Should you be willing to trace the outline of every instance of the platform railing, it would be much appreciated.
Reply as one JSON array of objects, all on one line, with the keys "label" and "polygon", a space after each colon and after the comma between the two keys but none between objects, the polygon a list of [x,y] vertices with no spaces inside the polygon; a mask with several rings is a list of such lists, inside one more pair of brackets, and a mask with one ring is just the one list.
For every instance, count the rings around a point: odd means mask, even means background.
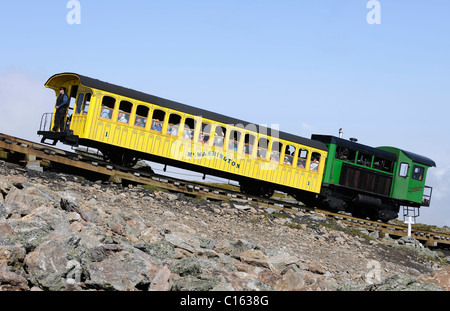
[{"label": "platform railing", "polygon": [[44,113],[41,118],[39,131],[51,131],[51,127],[53,118],[53,113]]}]

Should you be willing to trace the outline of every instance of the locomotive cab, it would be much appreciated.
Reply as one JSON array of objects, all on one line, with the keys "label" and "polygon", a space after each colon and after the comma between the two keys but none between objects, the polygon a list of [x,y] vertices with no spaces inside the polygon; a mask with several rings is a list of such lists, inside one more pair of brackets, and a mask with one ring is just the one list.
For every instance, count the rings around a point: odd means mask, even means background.
[{"label": "locomotive cab", "polygon": [[397,161],[395,170],[393,187],[391,196],[394,198],[402,201],[403,205],[416,207],[425,206],[430,206],[432,188],[426,185],[426,175],[429,168],[436,166],[435,162],[427,157],[393,147],[378,147],[380,149],[394,153],[397,157]]}]

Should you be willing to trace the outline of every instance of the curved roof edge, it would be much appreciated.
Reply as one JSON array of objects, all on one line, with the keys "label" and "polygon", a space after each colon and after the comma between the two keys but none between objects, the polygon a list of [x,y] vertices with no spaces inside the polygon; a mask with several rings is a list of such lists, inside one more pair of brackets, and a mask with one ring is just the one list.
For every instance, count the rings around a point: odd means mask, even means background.
[{"label": "curved roof edge", "polygon": [[434,161],[427,157],[413,153],[408,151],[402,150],[403,153],[408,157],[415,162],[420,163],[426,165],[430,167],[436,167],[436,163]]}]

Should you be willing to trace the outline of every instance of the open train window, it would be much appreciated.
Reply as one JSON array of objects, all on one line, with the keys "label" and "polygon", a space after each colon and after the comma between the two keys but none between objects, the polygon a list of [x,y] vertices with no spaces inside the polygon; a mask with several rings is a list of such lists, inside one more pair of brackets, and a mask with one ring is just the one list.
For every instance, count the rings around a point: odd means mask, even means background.
[{"label": "open train window", "polygon": [[128,123],[129,121],[131,112],[133,104],[131,102],[123,100],[123,101],[120,102],[118,118],[117,122]]},{"label": "open train window", "polygon": [[89,106],[91,98],[91,93],[86,93],[84,100],[83,109],[83,114],[87,114],[89,109]]},{"label": "open train window", "polygon": [[115,105],[116,99],[112,97],[108,96],[104,96],[102,100],[102,104],[100,116],[101,117],[109,119],[113,118],[112,117],[113,111],[115,107]]},{"label": "open train window", "polygon": [[308,150],[301,148],[300,150],[299,148],[298,154],[297,167],[300,168],[304,169],[306,167],[306,163],[308,155]]},{"label": "open train window", "polygon": [[183,136],[182,137],[186,139],[192,140],[194,135],[195,126],[196,122],[193,118],[186,118],[185,120],[183,132]]},{"label": "open train window", "polygon": [[284,159],[284,164],[291,165],[293,164],[293,162],[295,154],[296,148],[292,145],[286,145]]},{"label": "open train window", "polygon": [[338,159],[345,161],[354,163],[356,158],[356,151],[342,146],[337,146],[336,155],[335,157]]},{"label": "open train window", "polygon": [[255,136],[250,134],[245,134],[244,141],[243,153],[251,155],[252,153],[255,141]]},{"label": "open train window", "polygon": [[174,136],[178,136],[179,128],[181,120],[181,116],[177,114],[170,114],[168,122],[167,134],[170,135]]},{"label": "open train window", "polygon": [[269,144],[269,140],[266,138],[262,137],[260,138],[259,138],[258,142],[257,157],[264,159],[268,158],[267,157],[267,151]]},{"label": "open train window", "polygon": [[142,105],[138,105],[136,111],[136,115],[135,124],[133,125],[140,127],[145,128],[147,121],[149,112],[149,108],[146,106]]},{"label": "open train window", "polygon": [[281,151],[282,149],[282,145],[280,142],[276,141],[275,140],[272,144],[271,154],[270,156],[270,160],[275,162],[279,162],[280,158]]},{"label": "open train window", "polygon": [[358,152],[358,155],[357,164],[369,167],[373,166],[372,165],[372,155],[367,154],[362,152]]},{"label": "open train window", "polygon": [[229,150],[237,151],[238,150],[239,142],[241,137],[241,133],[240,132],[235,130],[231,130],[230,133],[228,147]]},{"label": "open train window", "polygon": [[211,124],[206,123],[202,123],[201,126],[199,138],[199,142],[206,143],[208,143],[210,138],[211,130]]},{"label": "open train window", "polygon": [[381,170],[387,172],[392,173],[393,169],[393,163],[392,161],[377,157],[374,157],[373,166],[371,166],[375,169]]},{"label": "open train window", "polygon": [[415,165],[414,164],[413,169],[412,178],[419,181],[422,181],[424,176],[424,171],[425,171],[424,167],[419,166]]},{"label": "open train window", "polygon": [[310,169],[310,171],[318,171],[318,169],[320,162],[321,158],[321,154],[316,152],[313,152],[311,156]]},{"label": "open train window", "polygon": [[214,146],[223,147],[224,145],[224,141],[226,134],[226,130],[224,127],[220,126],[216,126],[214,134],[214,143],[213,141]]},{"label": "open train window", "polygon": [[165,111],[158,109],[153,110],[152,121],[151,129],[158,132],[161,132],[162,130],[163,125],[165,117]]}]

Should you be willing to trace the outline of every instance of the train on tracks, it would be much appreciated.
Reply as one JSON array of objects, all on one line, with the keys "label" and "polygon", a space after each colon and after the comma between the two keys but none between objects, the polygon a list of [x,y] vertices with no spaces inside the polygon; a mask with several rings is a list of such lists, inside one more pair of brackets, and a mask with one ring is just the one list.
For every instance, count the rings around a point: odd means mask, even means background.
[{"label": "train on tracks", "polygon": [[52,112],[43,114],[38,135],[42,136],[41,142],[54,145],[58,142],[74,146],[84,146],[98,149],[106,160],[125,166],[134,166],[138,158],[229,179],[239,182],[241,191],[248,194],[269,197],[277,190],[287,193],[307,205],[338,211],[343,210],[356,216],[385,221],[396,218],[401,206],[418,208],[430,205],[432,188],[425,185],[428,168],[436,166],[434,161],[424,156],[393,147],[372,147],[331,135],[314,135],[309,139],[162,98],[74,73],[59,73],[49,78],[45,85],[59,95],[60,88],[64,87],[69,100],[68,106],[64,113],[64,128],[54,131],[56,109]]}]

